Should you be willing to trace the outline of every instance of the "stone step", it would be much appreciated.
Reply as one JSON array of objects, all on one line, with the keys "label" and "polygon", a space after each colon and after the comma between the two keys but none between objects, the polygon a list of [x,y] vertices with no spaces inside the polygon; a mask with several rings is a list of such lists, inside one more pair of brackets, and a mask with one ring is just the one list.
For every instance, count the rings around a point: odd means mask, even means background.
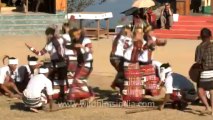
[{"label": "stone step", "polygon": [[19,30],[11,30],[13,31],[9,30],[7,30],[1,31],[0,29],[0,34],[1,36],[16,35],[43,35],[45,31],[46,30],[40,29],[34,30],[30,29],[26,29],[26,30],[21,29]]},{"label": "stone step", "polygon": [[0,20],[4,19],[2,20],[7,20],[22,19],[65,19],[64,15],[56,15],[52,14],[54,15],[0,15]]},{"label": "stone step", "polygon": [[20,13],[15,13],[11,14],[0,14],[0,35],[25,35],[40,34],[44,34],[45,29],[49,26],[53,24],[55,24],[59,25],[60,28],[65,21],[66,23],[66,19],[64,19],[65,14],[55,14],[37,13],[26,13],[28,14]]},{"label": "stone step", "polygon": [[29,19],[25,20],[0,20],[0,25],[4,25],[17,24],[34,24],[38,23],[42,24],[57,23],[62,23],[66,21],[67,20],[61,19],[51,19],[53,20],[45,19]]}]

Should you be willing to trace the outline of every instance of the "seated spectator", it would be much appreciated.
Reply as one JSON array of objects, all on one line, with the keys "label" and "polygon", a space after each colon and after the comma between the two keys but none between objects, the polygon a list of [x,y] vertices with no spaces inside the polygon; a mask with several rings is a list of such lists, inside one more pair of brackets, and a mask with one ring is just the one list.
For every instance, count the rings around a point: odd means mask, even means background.
[{"label": "seated spectator", "polygon": [[5,56],[3,60],[3,64],[6,58],[8,58],[8,65],[0,68],[0,91],[1,89],[4,93],[6,95],[12,98],[20,98],[22,94],[18,89],[14,82],[17,78],[17,71],[18,59],[17,59],[13,57]]},{"label": "seated spectator", "polygon": [[172,26],[173,22],[173,15],[172,11],[170,7],[170,5],[171,4],[167,3],[165,4],[165,8],[162,10],[160,18],[161,24],[161,28],[163,29],[168,28],[169,30]]}]

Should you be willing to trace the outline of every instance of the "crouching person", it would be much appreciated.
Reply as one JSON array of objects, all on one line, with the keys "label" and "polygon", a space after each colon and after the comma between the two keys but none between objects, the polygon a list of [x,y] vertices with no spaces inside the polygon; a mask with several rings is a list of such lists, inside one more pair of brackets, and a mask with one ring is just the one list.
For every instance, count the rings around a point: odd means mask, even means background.
[{"label": "crouching person", "polygon": [[162,64],[160,67],[160,76],[162,81],[164,81],[164,86],[166,90],[165,94],[166,94],[164,98],[163,104],[161,105],[160,105],[159,109],[161,110],[163,109],[165,104],[169,101],[170,97],[173,92],[173,83],[172,70],[169,64]]},{"label": "crouching person", "polygon": [[23,92],[23,91],[26,87],[27,86],[29,81],[36,73],[37,68],[39,68],[39,65],[37,61],[39,61],[37,60],[39,59],[34,56],[28,56],[27,61],[28,59],[28,64],[26,65],[21,66],[18,68],[19,80],[18,78],[15,82],[19,90],[19,91]]},{"label": "crouching person", "polygon": [[52,83],[47,77],[49,73],[49,69],[43,66],[39,68],[39,74],[32,77],[29,82],[26,88],[23,93],[23,101],[26,106],[30,108],[31,111],[39,113],[38,109],[44,107],[47,103],[48,100],[49,104],[50,112],[52,109],[53,102],[52,98],[53,92]]},{"label": "crouching person", "polygon": [[[162,81],[161,82],[163,81],[165,89],[165,96],[163,102],[159,107],[159,110],[162,110],[167,102],[169,102],[170,98],[172,101],[172,107],[174,108],[178,107],[178,109],[182,110],[186,108],[187,107],[189,102],[192,102],[196,100],[197,96],[194,86],[191,82],[190,82],[184,77],[179,74],[175,73],[172,72],[172,69],[169,63],[165,63],[160,66],[160,76]],[[160,82],[159,84],[161,84]]]},{"label": "crouching person", "polygon": [[3,63],[5,59],[8,58],[8,65],[1,68],[0,69],[0,87],[1,91],[3,91],[5,95],[7,95],[12,98],[20,98],[22,94],[21,93],[18,89],[14,82],[17,77],[17,71],[16,73],[17,69],[18,61],[17,59],[13,57],[5,56],[3,60]]}]

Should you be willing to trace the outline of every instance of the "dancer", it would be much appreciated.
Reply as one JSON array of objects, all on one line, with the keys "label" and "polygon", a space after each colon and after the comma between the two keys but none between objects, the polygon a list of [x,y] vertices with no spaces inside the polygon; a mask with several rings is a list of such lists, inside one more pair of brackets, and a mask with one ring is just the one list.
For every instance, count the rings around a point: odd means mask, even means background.
[{"label": "dancer", "polygon": [[115,38],[113,42],[112,49],[110,56],[110,62],[113,67],[114,67],[117,72],[117,74],[114,81],[113,82],[111,86],[112,89],[116,89],[116,87],[120,88],[120,90],[122,90],[123,78],[123,56],[124,52],[128,47],[132,45],[132,35],[131,28],[127,26],[125,26],[122,30]]},{"label": "dancer", "polygon": [[133,45],[126,50],[124,54],[124,75],[125,79],[124,84],[124,88],[122,91],[122,93],[123,105],[126,106],[128,101],[137,101],[137,102],[142,100],[142,93],[143,95],[142,87],[140,70],[138,62],[138,57],[141,51],[142,51],[143,43],[142,39],[143,35],[143,29],[140,27],[136,27],[134,32],[133,35]]},{"label": "dancer", "polygon": [[[59,36],[59,33],[58,26],[57,26],[53,25],[55,26],[49,27],[47,28],[45,32],[47,39],[45,47],[40,51],[38,51],[34,48],[27,44],[26,45],[31,51],[37,55],[41,56],[47,53],[49,53],[50,54],[51,62],[54,68],[51,74],[50,75],[50,79],[53,80],[56,78],[61,81],[66,81],[66,82],[68,86],[67,73],[67,64],[65,58],[64,60],[65,43],[64,39]],[[60,88],[60,96],[61,100],[64,100],[65,95],[64,90],[64,85],[61,85]]]},{"label": "dancer", "polygon": [[[70,78],[73,78],[74,76],[75,70],[76,72],[77,64],[77,54],[75,50],[73,49],[69,49],[65,48],[65,57],[67,61],[68,65],[68,75],[69,73],[68,77]],[[64,23],[62,29],[62,33],[63,31],[62,38],[65,40],[66,44],[65,42],[66,46],[72,45],[70,44],[72,43],[71,36],[69,34],[70,30],[70,26],[69,23]]]},{"label": "dancer", "polygon": [[88,98],[93,98],[94,95],[91,89],[87,84],[87,80],[89,76],[92,71],[93,67],[93,54],[92,43],[90,39],[85,37],[83,31],[80,29],[75,28],[70,31],[70,35],[72,39],[72,43],[70,47],[70,49],[74,49],[77,53],[78,66],[74,75],[74,80],[72,85],[70,89],[69,97],[67,98],[76,100]]}]

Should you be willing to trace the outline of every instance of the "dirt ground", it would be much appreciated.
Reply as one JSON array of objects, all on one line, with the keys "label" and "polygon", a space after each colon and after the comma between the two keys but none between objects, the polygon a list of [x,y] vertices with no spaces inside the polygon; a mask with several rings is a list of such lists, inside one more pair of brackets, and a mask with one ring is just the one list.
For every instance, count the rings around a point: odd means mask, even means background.
[{"label": "dirt ground", "polygon": [[[126,108],[116,107],[112,108],[108,107],[102,107],[76,108],[72,108],[64,110],[49,113],[47,112],[42,112],[38,114],[26,111],[23,110],[23,104],[21,104],[21,101],[17,100],[10,99],[0,95],[0,120],[37,120],[77,120],[139,120],[187,120],[191,119],[196,120],[208,120],[213,119],[213,117],[209,115],[201,115],[199,110],[204,110],[204,106],[190,105],[186,111],[180,111],[172,109],[166,109],[162,111],[155,110],[144,112],[137,113],[133,114],[125,114],[125,112],[131,108]],[[101,96],[105,98],[109,98],[114,92],[110,89],[110,85],[114,78],[115,72],[113,68],[109,62],[109,55],[111,48],[112,40],[108,39],[103,39],[98,41],[93,41],[94,47],[94,70],[89,80],[89,84],[102,94]],[[164,62],[168,62],[171,64],[174,71],[188,78],[188,71],[194,60],[194,54],[196,46],[198,45],[200,41],[180,40],[169,40],[167,46],[162,48],[158,48],[155,54],[155,59]],[[13,56],[18,58],[21,64],[26,64],[27,55],[34,55],[25,47],[24,43],[28,43],[38,49],[42,49],[45,43],[45,37],[43,36],[1,36],[0,38],[1,42],[0,47],[0,61],[4,55],[8,55]],[[40,60],[50,57],[46,55],[40,58]],[[2,62],[0,64],[2,67]]]}]

